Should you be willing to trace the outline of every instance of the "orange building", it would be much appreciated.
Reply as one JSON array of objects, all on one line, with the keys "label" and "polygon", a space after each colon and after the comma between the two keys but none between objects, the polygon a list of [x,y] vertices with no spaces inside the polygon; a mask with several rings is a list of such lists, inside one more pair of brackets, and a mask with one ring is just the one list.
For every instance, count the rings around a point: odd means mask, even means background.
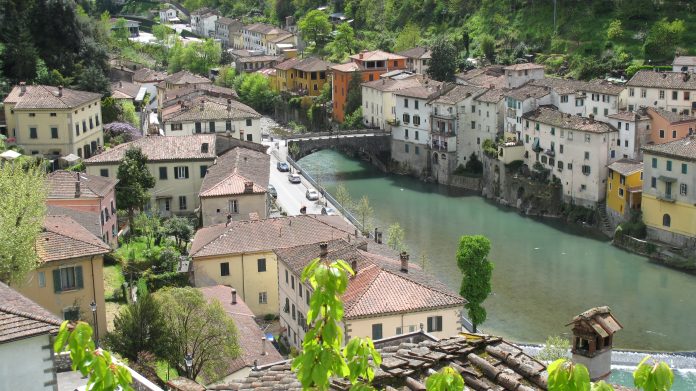
[{"label": "orange building", "polygon": [[660,108],[648,107],[647,112],[651,119],[651,123],[650,142],[656,144],[661,144],[681,139],[693,134],[696,127],[696,117],[676,113],[664,110]]},{"label": "orange building", "polygon": [[350,56],[351,62],[334,66],[331,68],[333,75],[333,118],[338,122],[343,122],[346,114],[344,111],[348,92],[348,88],[354,72],[358,72],[361,76],[363,82],[371,81],[379,79],[381,74],[395,70],[406,69],[406,57],[378,50],[374,51],[364,52]]}]

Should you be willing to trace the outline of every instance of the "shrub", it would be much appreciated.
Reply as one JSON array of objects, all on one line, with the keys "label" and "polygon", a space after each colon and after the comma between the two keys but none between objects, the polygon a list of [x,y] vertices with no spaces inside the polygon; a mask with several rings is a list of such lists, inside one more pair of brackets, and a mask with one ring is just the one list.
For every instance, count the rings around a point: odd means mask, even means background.
[{"label": "shrub", "polygon": [[152,292],[156,291],[164,287],[184,287],[189,286],[188,279],[188,274],[184,273],[175,272],[156,274],[146,273],[144,276],[146,279],[148,289]]},{"label": "shrub", "polygon": [[639,211],[632,211],[630,220],[619,225],[621,230],[620,234],[624,234],[632,237],[640,239],[644,239],[647,235],[647,231],[646,226],[642,220],[642,213]]}]

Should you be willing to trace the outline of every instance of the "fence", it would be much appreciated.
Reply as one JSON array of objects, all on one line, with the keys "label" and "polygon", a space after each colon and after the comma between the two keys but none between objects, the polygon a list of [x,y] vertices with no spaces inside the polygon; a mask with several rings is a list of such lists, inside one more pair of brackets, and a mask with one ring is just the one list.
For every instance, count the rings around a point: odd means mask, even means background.
[{"label": "fence", "polygon": [[[349,210],[342,205],[312,177],[296,162],[288,155],[286,160],[297,172],[299,174],[321,193],[322,193],[326,200],[331,204],[350,222],[368,237],[372,237],[372,233],[367,231]],[[271,152],[275,154],[275,151]]]},{"label": "fence", "polygon": [[307,138],[328,137],[346,136],[355,135],[366,135],[373,134],[378,135],[391,134],[391,132],[385,130],[377,129],[362,129],[358,130],[337,131],[323,132],[311,132],[299,134],[295,134],[285,137],[286,140],[290,140]]}]

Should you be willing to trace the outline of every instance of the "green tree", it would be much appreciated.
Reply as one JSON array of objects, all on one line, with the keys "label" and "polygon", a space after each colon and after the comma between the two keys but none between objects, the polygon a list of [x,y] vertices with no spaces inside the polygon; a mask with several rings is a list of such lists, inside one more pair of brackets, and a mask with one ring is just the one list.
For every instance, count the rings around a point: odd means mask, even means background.
[{"label": "green tree", "polygon": [[313,47],[314,51],[318,51],[322,49],[324,45],[328,40],[333,27],[329,21],[328,16],[325,12],[316,9],[306,13],[304,17],[299,20],[298,27],[305,41],[310,43]]},{"label": "green tree", "polygon": [[330,61],[342,63],[347,59],[349,55],[356,53],[359,48],[359,43],[355,36],[353,28],[347,23],[341,23],[336,29],[333,41],[326,45],[326,49],[330,54],[329,59]]},{"label": "green tree", "polygon": [[440,36],[433,42],[431,50],[432,51],[431,58],[427,72],[430,77],[436,80],[449,82],[454,81],[454,76],[457,65],[457,53],[454,45],[450,40],[443,36]]},{"label": "green tree", "polygon": [[457,264],[463,275],[460,293],[468,302],[465,306],[467,310],[469,318],[472,323],[475,333],[478,326],[485,321],[487,316],[486,311],[482,304],[491,292],[491,278],[493,269],[493,265],[487,258],[491,245],[490,241],[485,236],[479,235],[461,237],[457,254]]},{"label": "green tree", "polygon": [[[170,365],[180,373],[191,379],[197,379],[201,374],[207,383],[218,380],[227,374],[228,363],[239,356],[239,351],[237,330],[233,321],[226,313],[219,301],[207,302],[202,293],[194,288],[187,287],[183,288],[165,288],[154,294],[162,307],[167,309],[167,329],[170,339],[165,356]],[[189,372],[185,366],[182,358],[188,354],[192,356],[193,364]]]},{"label": "green tree", "polygon": [[120,120],[122,117],[122,107],[118,101],[112,97],[107,97],[102,100],[102,118],[104,125],[113,122],[121,122]]},{"label": "green tree", "polygon": [[215,81],[215,84],[223,87],[230,88],[235,88],[234,82],[237,75],[236,70],[231,67],[227,66],[221,68],[219,72],[218,76]]},{"label": "green tree", "polygon": [[607,29],[607,38],[610,40],[617,40],[622,38],[624,32],[621,20],[617,19],[613,19],[610,23]]},{"label": "green tree", "polygon": [[130,33],[128,28],[126,18],[118,18],[114,24],[112,30],[112,36],[117,46],[127,45],[129,41]]},{"label": "green tree", "polygon": [[176,216],[172,216],[164,223],[163,230],[164,233],[175,238],[177,247],[180,249],[185,248],[186,244],[191,238],[193,235],[193,228],[187,219],[183,217]]},{"label": "green tree", "polygon": [[549,336],[546,340],[546,342],[536,357],[539,360],[547,362],[552,362],[559,359],[565,358],[568,356],[568,352],[570,348],[570,342],[565,338],[558,336]]},{"label": "green tree", "polygon": [[27,25],[21,24],[13,34],[17,34],[12,39],[5,42],[6,47],[4,53],[3,66],[4,64],[4,73],[14,82],[33,80],[37,73],[37,62],[39,58],[38,52],[34,45],[31,33]]},{"label": "green tree", "polygon": [[125,122],[129,123],[138,129],[140,126],[138,116],[134,104],[130,101],[121,101],[120,104],[122,108],[122,112],[120,122]]},{"label": "green tree", "polygon": [[666,17],[654,23],[645,41],[644,48],[645,57],[653,62],[662,62],[671,61],[675,53],[676,46],[686,29],[683,21],[678,19],[668,23]]},{"label": "green tree", "polygon": [[328,390],[331,377],[335,376],[348,379],[356,390],[374,390],[369,384],[375,375],[372,365],[379,366],[381,363],[381,357],[369,338],[351,338],[343,350],[341,347],[343,342],[342,323],[344,308],[341,298],[347,287],[349,276],[355,273],[345,261],[338,260],[330,264],[322,262],[318,257],[310,263],[303,271],[301,278],[312,286],[314,292],[310,300],[310,308],[307,314],[306,323],[311,327],[305,335],[302,346],[302,352],[292,361],[292,367],[304,389]]},{"label": "green tree", "polygon": [[271,112],[279,95],[271,88],[269,79],[265,76],[259,73],[251,73],[249,74],[242,74],[235,77],[234,82],[234,86],[239,96],[240,101],[248,105],[261,112]]},{"label": "green tree", "polygon": [[19,163],[5,163],[0,165],[0,192],[3,196],[0,208],[0,281],[10,284],[22,281],[25,276],[38,265],[39,260],[36,251],[36,242],[42,230],[44,218],[46,211],[45,201],[47,192],[44,172],[40,167],[32,166],[25,170]]},{"label": "green tree", "polygon": [[147,156],[145,156],[140,148],[130,148],[126,152],[124,157],[118,167],[117,177],[119,181],[116,188],[116,194],[117,204],[119,207],[127,210],[130,228],[134,228],[134,215],[136,210],[142,210],[144,206],[150,199],[150,195],[149,190],[155,186],[155,178],[152,176],[147,167]]},{"label": "green tree", "polygon": [[488,34],[481,34],[478,38],[478,43],[481,53],[488,61],[493,62],[495,61],[496,51],[496,43],[494,37]]},{"label": "green tree", "polygon": [[422,32],[420,28],[413,22],[409,22],[404,27],[399,33],[396,39],[394,47],[394,52],[399,52],[416,47],[420,41],[422,37]]},{"label": "green tree", "polygon": [[353,202],[350,194],[347,188],[343,183],[339,183],[336,188],[335,197],[338,202],[345,208],[350,208]]},{"label": "green tree", "polygon": [[89,66],[81,71],[77,76],[76,87],[80,90],[100,93],[103,97],[107,97],[111,94],[110,89],[110,83],[108,78],[103,70],[95,66]]},{"label": "green tree", "polygon": [[344,113],[350,114],[362,107],[362,75],[358,72],[354,72],[351,77],[348,87],[345,106]]},{"label": "green tree", "polygon": [[151,217],[147,213],[141,213],[135,218],[134,222],[135,224],[133,228],[142,236],[146,238],[146,248],[150,249],[157,236],[160,232],[162,227],[161,221],[157,213],[153,213]]},{"label": "green tree", "polygon": [[405,231],[397,221],[388,227],[387,234],[387,240],[386,242],[388,246],[399,253],[408,250],[404,241],[405,235]]},{"label": "green tree", "polygon": [[105,345],[121,356],[131,361],[137,361],[139,353],[146,352],[161,356],[169,342],[166,329],[168,316],[164,312],[159,302],[154,299],[152,295],[144,295],[135,302],[121,308],[114,320],[113,331],[108,333],[104,338]]},{"label": "green tree", "polygon": [[369,199],[365,194],[359,201],[355,203],[354,208],[356,212],[361,223],[363,234],[367,235],[372,229],[372,220],[374,212],[370,204]]},{"label": "green tree", "polygon": [[285,18],[294,14],[295,10],[293,4],[291,0],[275,0],[274,9],[275,16],[276,20],[280,23],[285,23]]},{"label": "green tree", "polygon": [[345,129],[350,130],[362,129],[364,127],[363,122],[363,116],[362,107],[358,107],[357,109],[350,113],[345,116],[344,121],[341,125],[341,128]]},{"label": "green tree", "polygon": [[77,370],[88,379],[86,389],[94,391],[114,391],[118,390],[127,391],[133,390],[132,385],[132,377],[127,368],[120,363],[114,361],[110,352],[96,348],[92,336],[93,332],[91,327],[85,322],[77,322],[72,328],[68,327],[70,321],[64,321],[61,325],[53,346],[55,352],[60,353],[64,351],[69,351],[73,370]]},{"label": "green tree", "polygon": [[551,391],[586,391],[590,390],[591,385],[589,372],[586,367],[581,364],[575,364],[564,359],[559,359],[548,365],[548,389]]}]

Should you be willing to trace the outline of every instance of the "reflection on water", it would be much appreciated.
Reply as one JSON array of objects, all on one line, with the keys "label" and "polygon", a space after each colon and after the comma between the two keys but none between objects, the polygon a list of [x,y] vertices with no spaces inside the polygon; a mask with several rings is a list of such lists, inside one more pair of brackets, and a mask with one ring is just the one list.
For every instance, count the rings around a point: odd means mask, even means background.
[{"label": "reflection on water", "polygon": [[555,221],[541,221],[521,216],[516,210],[498,207],[478,196],[399,176],[386,176],[365,163],[350,159],[336,152],[327,150],[317,152],[302,159],[300,165],[333,193],[338,182],[344,183],[355,200],[367,194],[375,211],[375,225],[386,230],[389,224],[398,221],[406,232],[406,240],[414,261],[424,255],[430,260],[427,269],[457,292],[461,278],[454,259],[460,235],[483,234],[490,238],[493,246],[490,256],[495,265],[492,296],[485,303],[489,319],[482,327],[488,332],[502,335],[517,341],[540,342],[548,336],[567,333],[570,329],[564,326],[577,314],[593,306],[608,305],[626,328],[616,336],[615,344],[620,347],[647,350],[683,351],[696,349],[696,301],[692,295],[696,290],[696,277],[651,264],[644,258],[620,250],[610,245],[607,240],[590,236],[584,229]]}]

